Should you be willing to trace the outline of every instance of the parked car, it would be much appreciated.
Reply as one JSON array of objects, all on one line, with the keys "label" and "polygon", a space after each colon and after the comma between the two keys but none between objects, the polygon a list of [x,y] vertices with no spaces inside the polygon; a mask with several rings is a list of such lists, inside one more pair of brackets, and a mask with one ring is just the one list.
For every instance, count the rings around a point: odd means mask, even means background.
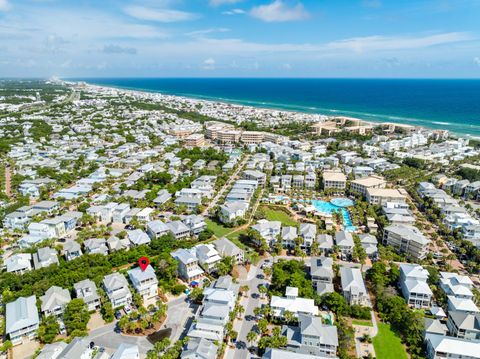
[{"label": "parked car", "polygon": [[132,308],[128,305],[127,305],[123,307],[125,314],[130,315],[128,314],[132,313]]}]

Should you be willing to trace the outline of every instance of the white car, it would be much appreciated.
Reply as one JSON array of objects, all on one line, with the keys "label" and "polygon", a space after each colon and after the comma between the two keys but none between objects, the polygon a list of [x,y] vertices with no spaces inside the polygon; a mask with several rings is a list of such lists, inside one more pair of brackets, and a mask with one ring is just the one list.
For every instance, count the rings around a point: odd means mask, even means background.
[{"label": "white car", "polygon": [[123,308],[125,310],[123,311],[127,314],[125,315],[129,315],[132,311],[131,307],[127,305]]}]

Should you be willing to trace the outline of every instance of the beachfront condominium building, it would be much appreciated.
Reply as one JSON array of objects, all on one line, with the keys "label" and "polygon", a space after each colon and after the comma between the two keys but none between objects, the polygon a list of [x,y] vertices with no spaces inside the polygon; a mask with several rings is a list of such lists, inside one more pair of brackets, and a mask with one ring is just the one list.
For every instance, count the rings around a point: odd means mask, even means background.
[{"label": "beachfront condominium building", "polygon": [[350,188],[351,191],[361,193],[365,197],[367,193],[367,189],[377,188],[385,188],[386,182],[382,177],[378,176],[369,176],[371,177],[367,177],[361,178],[351,181]]},{"label": "beachfront condominium building", "polygon": [[220,143],[223,144],[233,144],[239,142],[241,135],[241,131],[235,130],[221,130],[217,132],[216,140]]},{"label": "beachfront condominium building", "polygon": [[390,225],[384,229],[383,243],[391,246],[403,253],[405,253],[417,260],[425,258],[428,248],[430,242],[416,227],[404,225]]},{"label": "beachfront condominium building", "polygon": [[323,188],[326,189],[332,189],[338,191],[344,191],[346,187],[346,182],[347,178],[346,178],[345,174],[340,171],[324,171],[323,176]]},{"label": "beachfront condominium building", "polygon": [[201,147],[205,145],[205,139],[203,134],[195,133],[184,138],[184,145],[187,147]]},{"label": "beachfront condominium building", "polygon": [[258,144],[264,141],[265,136],[265,132],[253,131],[243,131],[241,135],[241,140],[243,143],[250,144]]},{"label": "beachfront condominium building", "polygon": [[387,202],[398,202],[402,203],[406,201],[406,196],[401,193],[398,189],[374,188],[366,188],[366,198],[369,203],[375,205],[381,205]]},{"label": "beachfront condominium building", "polygon": [[217,140],[219,132],[229,130],[234,130],[234,126],[230,124],[219,122],[209,122],[206,126],[206,137],[211,139],[213,140]]}]

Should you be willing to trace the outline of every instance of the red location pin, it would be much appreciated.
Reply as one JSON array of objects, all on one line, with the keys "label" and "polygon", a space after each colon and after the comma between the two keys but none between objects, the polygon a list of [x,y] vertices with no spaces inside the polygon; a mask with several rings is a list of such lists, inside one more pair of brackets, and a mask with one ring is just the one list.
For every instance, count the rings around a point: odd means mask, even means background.
[{"label": "red location pin", "polygon": [[149,259],[146,257],[141,257],[138,262],[140,267],[144,272],[147,267],[148,267],[149,263]]}]

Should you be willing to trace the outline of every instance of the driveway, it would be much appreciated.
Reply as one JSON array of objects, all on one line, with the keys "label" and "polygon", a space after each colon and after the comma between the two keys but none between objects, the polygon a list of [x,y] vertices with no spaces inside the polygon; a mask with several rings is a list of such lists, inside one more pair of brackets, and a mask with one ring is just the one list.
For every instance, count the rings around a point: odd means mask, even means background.
[{"label": "driveway", "polygon": [[240,303],[245,309],[240,321],[237,319],[234,324],[234,328],[238,333],[238,335],[235,348],[227,348],[225,355],[225,359],[247,359],[251,356],[248,350],[247,334],[251,331],[256,324],[254,309],[267,302],[267,299],[261,299],[258,287],[267,281],[263,278],[264,274],[261,265],[265,262],[262,259],[258,264],[258,266],[252,266],[246,280],[240,281],[240,285],[248,285],[249,287],[248,297],[243,297]]}]

